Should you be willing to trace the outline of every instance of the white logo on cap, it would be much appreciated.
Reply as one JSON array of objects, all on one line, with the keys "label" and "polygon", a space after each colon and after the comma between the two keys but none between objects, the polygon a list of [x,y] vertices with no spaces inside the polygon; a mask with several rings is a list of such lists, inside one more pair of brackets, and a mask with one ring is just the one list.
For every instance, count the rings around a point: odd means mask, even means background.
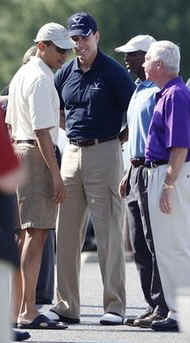
[{"label": "white logo on cap", "polygon": [[74,18],[73,16],[73,20],[76,24],[77,23],[80,21],[80,16],[75,16]]}]

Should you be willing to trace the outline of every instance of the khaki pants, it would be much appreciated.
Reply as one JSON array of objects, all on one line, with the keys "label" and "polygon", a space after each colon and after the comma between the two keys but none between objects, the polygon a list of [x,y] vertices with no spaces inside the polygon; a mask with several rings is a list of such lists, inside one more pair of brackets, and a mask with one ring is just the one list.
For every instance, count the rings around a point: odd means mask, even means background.
[{"label": "khaki pants", "polygon": [[1,326],[0,333],[0,342],[3,343],[10,343],[10,288],[11,272],[12,270],[10,265],[2,261],[0,261],[0,282],[1,286],[0,295],[0,322]]},{"label": "khaki pants", "polygon": [[186,287],[190,287],[190,162],[186,162],[183,167],[175,183],[175,189],[171,190],[172,200],[172,213],[168,215],[161,212],[159,206],[159,201],[163,183],[165,178],[167,167],[166,165],[150,170],[149,180],[148,195],[150,218],[156,254],[159,271],[164,294],[166,302],[170,311],[169,316],[175,319],[176,305],[176,291],[181,288]]},{"label": "khaki pants", "polygon": [[115,312],[124,316],[125,310],[125,272],[124,249],[123,224],[123,203],[120,199],[118,193],[118,186],[123,174],[123,164],[121,150],[121,145],[118,139],[91,146],[80,148],[70,144],[66,146],[62,161],[61,173],[66,187],[67,197],[63,205],[60,206],[58,216],[57,241],[57,262],[58,302],[54,309],[57,312],[65,316],[79,319],[80,313],[79,278],[80,274],[80,257],[82,245],[85,237],[84,226],[83,224],[87,207],[89,207],[94,225],[95,229],[99,259],[104,289],[103,299],[105,312]]}]

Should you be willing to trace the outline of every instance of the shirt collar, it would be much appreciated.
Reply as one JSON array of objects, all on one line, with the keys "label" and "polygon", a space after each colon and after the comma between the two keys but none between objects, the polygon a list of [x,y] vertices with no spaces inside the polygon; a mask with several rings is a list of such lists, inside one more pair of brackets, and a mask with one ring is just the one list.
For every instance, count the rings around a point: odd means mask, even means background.
[{"label": "shirt collar", "polygon": [[54,79],[54,73],[50,67],[44,62],[42,58],[36,56],[32,56],[30,59],[31,63],[33,63],[39,65],[41,69],[53,79]]},{"label": "shirt collar", "polygon": [[138,77],[135,81],[135,85],[136,83],[137,87],[142,87],[140,86],[147,88],[149,88],[156,85],[151,81],[149,80],[142,80],[139,78]]},{"label": "shirt collar", "polygon": [[91,69],[95,69],[99,67],[101,64],[103,57],[103,53],[98,49],[96,57],[92,65]]},{"label": "shirt collar", "polygon": [[[98,51],[94,61],[90,69],[90,70],[94,70],[95,69],[101,64],[103,54],[98,48]],[[79,64],[79,61],[77,57],[75,57],[74,62],[72,67],[72,71],[81,71]]]},{"label": "shirt collar", "polygon": [[168,82],[166,84],[157,94],[157,99],[161,97],[162,96],[167,93],[168,89],[173,85],[178,84],[176,83],[180,83],[182,82],[182,78],[179,76],[178,76],[174,78]]},{"label": "shirt collar", "polygon": [[79,62],[77,57],[75,57],[74,62],[72,67],[72,71],[80,71],[81,70],[79,66]]}]

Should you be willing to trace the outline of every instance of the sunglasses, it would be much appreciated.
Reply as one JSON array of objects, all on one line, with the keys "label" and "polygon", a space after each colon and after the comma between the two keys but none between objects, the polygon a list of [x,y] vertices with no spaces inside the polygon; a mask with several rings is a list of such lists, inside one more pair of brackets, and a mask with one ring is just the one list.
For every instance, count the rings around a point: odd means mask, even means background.
[{"label": "sunglasses", "polygon": [[54,44],[53,44],[55,48],[56,51],[61,54],[67,54],[69,51],[69,49],[64,49],[59,47]]},{"label": "sunglasses", "polygon": [[68,53],[70,49],[64,49],[57,46],[51,41],[44,41],[44,43],[46,46],[50,46],[53,45],[54,46],[56,51],[61,54],[67,54]]}]

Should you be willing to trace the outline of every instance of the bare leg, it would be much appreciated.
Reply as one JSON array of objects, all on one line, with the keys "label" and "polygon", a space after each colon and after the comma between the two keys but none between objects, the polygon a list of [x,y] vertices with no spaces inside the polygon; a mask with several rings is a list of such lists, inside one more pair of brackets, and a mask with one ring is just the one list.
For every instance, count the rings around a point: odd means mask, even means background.
[{"label": "bare leg", "polygon": [[36,289],[40,268],[42,255],[45,242],[47,238],[48,230],[40,229],[27,229],[26,232],[21,257],[21,264],[22,286],[23,292],[21,305],[19,317],[23,319],[32,320],[39,314],[36,307]]},{"label": "bare leg", "polygon": [[[20,310],[21,305],[22,293],[22,283],[21,272],[20,268],[18,269],[13,271],[12,276],[11,300],[12,306],[12,321],[13,323],[17,322],[17,318]],[[23,231],[20,230],[20,231],[17,236],[17,242],[19,250],[19,251],[20,256],[22,251],[25,235],[25,230]]]}]

